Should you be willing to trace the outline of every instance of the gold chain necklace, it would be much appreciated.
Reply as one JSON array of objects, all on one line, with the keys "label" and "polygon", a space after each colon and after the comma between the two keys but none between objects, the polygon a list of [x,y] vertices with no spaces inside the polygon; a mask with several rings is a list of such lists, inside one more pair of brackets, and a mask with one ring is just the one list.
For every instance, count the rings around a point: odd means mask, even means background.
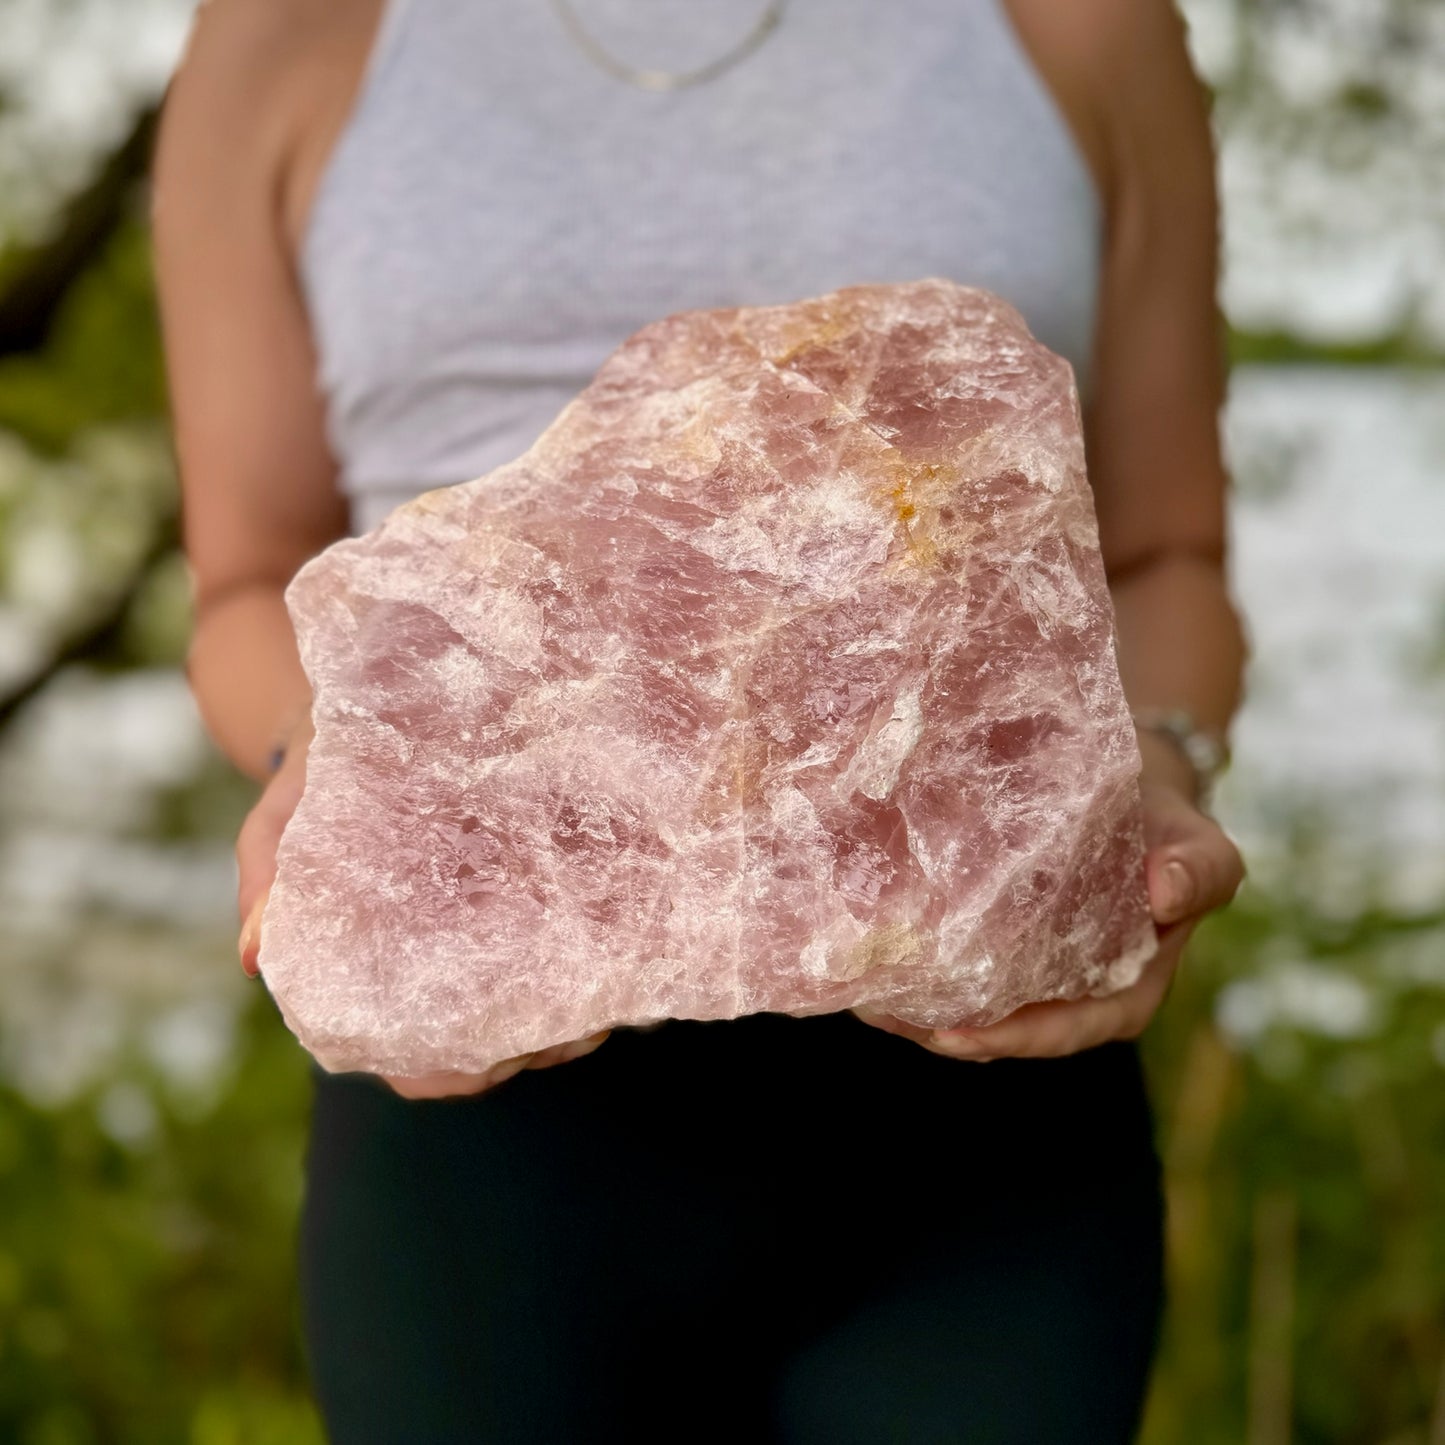
[{"label": "gold chain necklace", "polygon": [[676,90],[709,80],[744,59],[759,47],[775,28],[781,18],[786,0],[770,0],[754,27],[736,46],[714,61],[688,72],[673,72],[632,67],[620,61],[604,48],[583,28],[569,0],[552,0],[553,6],[571,39],[597,66],[622,81],[641,89],[655,92]]}]

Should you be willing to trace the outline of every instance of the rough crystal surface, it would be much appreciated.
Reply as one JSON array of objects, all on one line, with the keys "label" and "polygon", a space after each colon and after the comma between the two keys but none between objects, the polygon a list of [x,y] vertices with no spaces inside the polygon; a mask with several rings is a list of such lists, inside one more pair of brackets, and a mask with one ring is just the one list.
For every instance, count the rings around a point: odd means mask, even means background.
[{"label": "rough crystal surface", "polygon": [[525,455],[478,480],[418,496],[365,536],[336,543],[297,574],[287,595],[316,704],[306,792],[284,836],[262,931],[260,968],[288,1024],[324,1067],[401,1074],[468,1070],[617,1025],[773,1011],[806,1014],[863,1005],[927,1027],[992,1022],[1028,1001],[1113,991],[1133,981],[1156,945],[1144,883],[1136,742],[1122,691],[1070,367],[1031,337],[1016,310],[986,291],[932,280],[852,287],[798,304],[674,314],[633,335]]}]

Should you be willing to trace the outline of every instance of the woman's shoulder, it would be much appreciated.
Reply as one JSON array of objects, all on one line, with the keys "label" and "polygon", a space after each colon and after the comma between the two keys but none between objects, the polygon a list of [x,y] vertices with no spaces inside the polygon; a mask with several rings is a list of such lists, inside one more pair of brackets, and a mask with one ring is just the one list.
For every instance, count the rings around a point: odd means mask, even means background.
[{"label": "woman's shoulder", "polygon": [[1136,164],[1138,150],[1176,141],[1178,128],[1199,120],[1201,88],[1191,66],[1185,19],[1174,0],[1073,0],[1065,6],[1054,0],[1002,0],[1018,34],[1068,120],[1103,195],[1111,198],[1130,167]]},{"label": "woman's shoulder", "polygon": [[277,218],[292,249],[303,231],[305,210],[328,145],[342,126],[364,65],[383,0],[204,0],[196,12],[183,54],[166,94],[157,164],[163,178],[167,150],[183,152],[221,184],[242,187],[277,207]]}]

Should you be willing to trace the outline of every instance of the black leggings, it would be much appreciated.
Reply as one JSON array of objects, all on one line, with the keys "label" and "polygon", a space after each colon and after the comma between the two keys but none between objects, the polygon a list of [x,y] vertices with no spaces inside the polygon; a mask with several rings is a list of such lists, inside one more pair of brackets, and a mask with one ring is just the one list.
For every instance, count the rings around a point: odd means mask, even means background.
[{"label": "black leggings", "polygon": [[1116,1042],[1060,1061],[949,1061],[842,1014],[798,1020],[774,1015],[615,1033],[595,1054],[547,1071],[525,1072],[480,1098],[406,1102],[369,1075],[314,1073],[315,1103],[300,1240],[303,1322],[314,1387],[333,1445],[568,1445],[572,1442],[728,1441],[732,1445],[883,1445],[887,1442],[1047,1445],[1121,1445],[1133,1438],[1154,1346],[1161,1299],[1162,1206],[1152,1124],[1134,1046]]}]

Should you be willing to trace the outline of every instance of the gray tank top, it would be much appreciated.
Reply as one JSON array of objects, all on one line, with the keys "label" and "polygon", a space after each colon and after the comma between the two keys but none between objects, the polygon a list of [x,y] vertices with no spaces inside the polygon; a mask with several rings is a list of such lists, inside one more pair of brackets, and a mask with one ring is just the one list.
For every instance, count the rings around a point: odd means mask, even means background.
[{"label": "gray tank top", "polygon": [[[756,52],[717,78],[680,92],[645,93],[601,70],[572,44],[548,0],[388,0],[353,111],[323,170],[303,241],[300,275],[317,344],[330,438],[357,532],[418,491],[470,479],[521,454],[623,339],[652,319],[683,309],[790,301],[854,283],[941,276],[990,288],[1018,306],[1039,338],[1070,360],[1087,395],[1102,211],[1092,179],[1061,114],[996,0],[788,0],[780,26]],[[576,13],[598,41],[632,65],[688,70],[731,48],[759,16],[764,0],[573,0]]]}]

